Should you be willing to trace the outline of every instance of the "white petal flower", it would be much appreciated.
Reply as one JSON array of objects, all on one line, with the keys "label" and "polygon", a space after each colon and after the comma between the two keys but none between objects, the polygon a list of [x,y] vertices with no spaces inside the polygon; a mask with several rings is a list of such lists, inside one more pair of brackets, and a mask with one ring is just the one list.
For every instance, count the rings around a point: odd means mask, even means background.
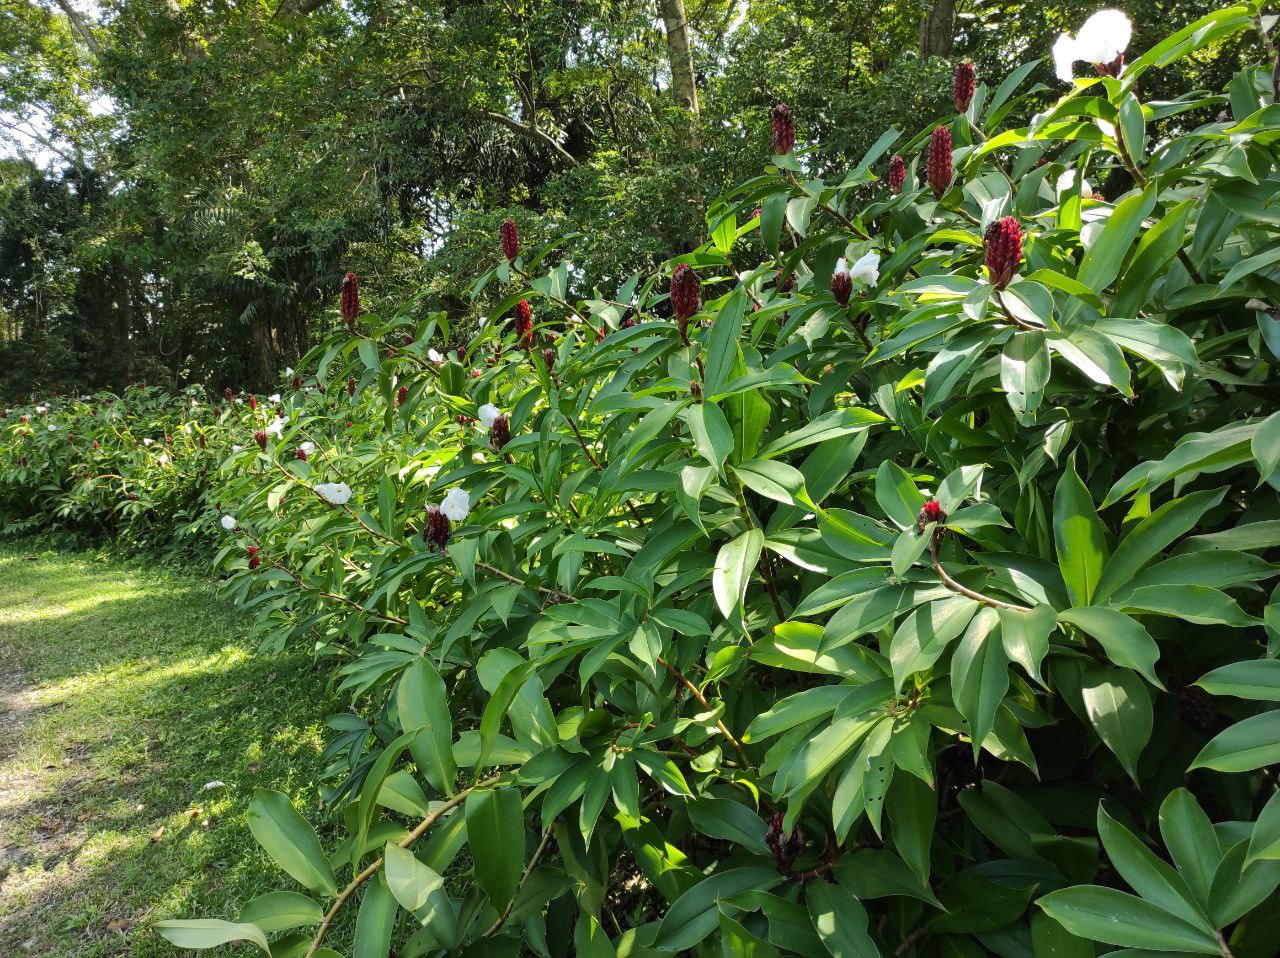
[{"label": "white petal flower", "polygon": [[866,283],[870,286],[874,286],[878,281],[879,274],[880,254],[875,251],[870,251],[858,259],[850,269],[851,277]]},{"label": "white petal flower", "polygon": [[443,357],[435,348],[429,348],[428,353],[428,357],[429,361],[435,364],[441,363],[443,361]]},{"label": "white petal flower", "polygon": [[220,517],[220,524],[223,529],[227,531],[231,531],[235,529],[238,521],[232,516],[227,514]]},{"label": "white petal flower", "polygon": [[281,396],[278,392],[268,397],[268,401],[273,404],[277,404],[281,402]]},{"label": "white petal flower", "polygon": [[157,464],[163,466],[168,464],[170,460],[169,456],[166,454],[161,454],[157,460]]},{"label": "white petal flower", "polygon": [[833,275],[844,273],[849,275],[850,271],[846,260],[844,257],[840,257],[837,261],[836,265],[833,271]]},{"label": "white petal flower", "polygon": [[57,424],[50,423],[47,427],[49,432],[53,432],[57,430]]},{"label": "white petal flower", "polygon": [[155,443],[154,439],[149,437],[145,437],[142,441],[144,445],[149,447]]},{"label": "white petal flower", "polygon": [[1099,11],[1088,18],[1074,37],[1064,33],[1059,36],[1053,48],[1056,75],[1064,82],[1071,82],[1073,78],[1073,64],[1077,61],[1084,61],[1100,67],[1110,66],[1118,61],[1130,42],[1133,27],[1124,12],[1112,9]]},{"label": "white petal flower", "polygon": [[270,436],[274,436],[281,439],[283,429],[287,422],[283,418],[277,417],[274,421],[265,427],[265,432]]},{"label": "white petal flower", "polygon": [[310,441],[304,441],[299,447],[307,456],[311,456],[316,450],[316,445]]},{"label": "white petal flower", "polygon": [[234,401],[236,405],[243,405],[244,399],[239,397],[236,397]]},{"label": "white petal flower", "polygon": [[[1069,190],[1074,186],[1076,175],[1075,169],[1066,169],[1058,178],[1056,182],[1056,193],[1059,195]],[[1087,179],[1081,181],[1080,196],[1083,199],[1093,198],[1093,191],[1091,185]]]},{"label": "white petal flower", "polygon": [[315,485],[315,491],[331,504],[340,506],[346,504],[352,496],[352,489],[346,483],[327,483]]},{"label": "white petal flower", "polygon": [[241,445],[233,444],[232,449],[233,453],[237,453],[241,451],[244,447]]},{"label": "white petal flower", "polygon": [[491,429],[495,420],[501,413],[498,407],[491,403],[487,403],[479,407],[478,412],[478,418],[482,426],[486,429]]},{"label": "white petal flower", "polygon": [[294,369],[291,367],[286,367],[284,374],[285,377],[291,377],[294,373]]},{"label": "white petal flower", "polygon": [[440,510],[450,521],[459,522],[465,520],[470,510],[470,496],[465,490],[455,487],[448,490],[441,503]]},{"label": "white petal flower", "polygon": [[48,406],[41,405],[37,405],[34,411],[39,414],[46,414],[49,410]]}]

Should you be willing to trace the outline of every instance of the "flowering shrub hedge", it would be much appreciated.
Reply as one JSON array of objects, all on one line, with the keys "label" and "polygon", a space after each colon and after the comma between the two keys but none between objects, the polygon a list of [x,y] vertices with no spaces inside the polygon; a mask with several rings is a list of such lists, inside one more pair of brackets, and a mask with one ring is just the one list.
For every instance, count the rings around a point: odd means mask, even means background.
[{"label": "flowering shrub hedge", "polygon": [[[615,291],[571,292],[572,266],[524,246],[512,223],[495,240],[496,265],[471,291],[495,299],[479,335],[460,343],[442,314],[419,319],[415,306],[363,315],[355,276],[343,283],[343,328],[314,350],[308,379],[270,409],[223,403],[213,427],[223,457],[196,523],[218,537],[217,564],[270,643],[309,643],[332,658],[353,710],[331,719],[330,820],[317,833],[278,792],[259,792],[249,813],[253,834],[293,883],[245,905],[238,918],[162,922],[161,934],[188,948],[243,940],[274,956],[334,956],[327,932],[343,908],[355,909],[355,956],[426,955],[1052,955],[1273,954],[1280,884],[1280,614],[1269,557],[1280,544],[1280,421],[1272,379],[1280,348],[1277,133],[1272,64],[1243,71],[1225,91],[1143,104],[1142,75],[1265,23],[1245,4],[1224,9],[1126,62],[1127,22],[1103,15],[1054,47],[1060,74],[1093,63],[1052,110],[1009,130],[1029,67],[990,79],[957,69],[954,114],[910,140],[890,131],[854,168],[822,177],[807,169],[791,110],[773,109],[773,162],[711,207],[706,245]],[[8,425],[3,480],[12,498],[15,452],[38,447],[58,476],[80,461],[33,425]],[[202,464],[197,444],[165,464],[128,443],[115,455],[145,458],[154,476]],[[81,482],[59,492],[59,509],[94,491]]]}]

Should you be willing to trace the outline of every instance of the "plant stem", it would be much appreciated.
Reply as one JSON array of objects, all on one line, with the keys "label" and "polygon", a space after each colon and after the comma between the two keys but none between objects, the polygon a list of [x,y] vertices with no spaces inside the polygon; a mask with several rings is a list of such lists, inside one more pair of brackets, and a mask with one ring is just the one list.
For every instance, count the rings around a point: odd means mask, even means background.
[{"label": "plant stem", "polygon": [[[711,711],[711,705],[700,690],[682,673],[660,656],[657,661],[670,673],[675,680],[681,683],[691,692],[702,707],[707,711]],[[742,745],[732,734],[721,720],[717,720],[716,725],[717,729],[734,747],[738,753],[745,767],[751,767],[751,763]]]},{"label": "plant stem", "polygon": [[[337,913],[350,898],[357,888],[376,873],[383,864],[383,858],[378,858],[357,875],[352,880],[339,894],[333,904],[323,917],[309,948],[305,954],[305,958],[313,958],[320,946]],[[462,803],[471,792],[478,788],[484,788],[497,784],[501,779],[501,774],[496,774],[457,793],[428,815],[406,836],[398,844],[398,848],[406,848],[424,833],[446,813]]]},{"label": "plant stem", "polygon": [[508,904],[497,920],[483,933],[482,937],[489,938],[496,934],[503,926],[509,918],[521,890],[548,846],[553,832],[554,822],[545,828],[542,839],[533,856],[524,869]]},{"label": "plant stem", "polygon": [[950,576],[941,566],[938,556],[938,543],[942,535],[943,529],[934,529],[930,543],[930,551],[932,566],[944,584],[951,590],[969,598],[994,608],[1001,608],[1024,612],[1031,612],[1031,608],[995,599],[965,587]]}]

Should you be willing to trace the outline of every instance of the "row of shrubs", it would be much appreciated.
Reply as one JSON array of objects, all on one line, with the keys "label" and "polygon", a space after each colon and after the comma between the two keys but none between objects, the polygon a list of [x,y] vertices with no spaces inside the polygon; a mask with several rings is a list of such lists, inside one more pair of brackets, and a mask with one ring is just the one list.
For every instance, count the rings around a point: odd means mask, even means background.
[{"label": "row of shrubs", "polygon": [[1280,603],[1273,588],[1280,535],[1280,427],[1274,374],[1280,351],[1280,150],[1273,62],[1243,70],[1227,89],[1143,104],[1141,76],[1272,21],[1248,3],[1224,8],[1131,60],[1123,15],[1100,14],[1054,48],[1061,76],[1077,60],[1096,66],[1049,111],[1015,127],[1028,67],[992,79],[957,70],[954,114],[907,140],[890,130],[854,168],[821,177],[808,167],[791,110],[773,108],[773,161],[710,207],[707,243],[617,290],[578,290],[554,243],[530,252],[511,223],[495,239],[495,265],[470,291],[489,317],[467,343],[415,302],[364,312],[356,277],[343,282],[340,326],[271,397],[168,395],[145,389],[7,410],[0,446],[0,504],[10,529],[57,523],[203,547],[268,646],[303,645],[330,659],[352,709],[329,720],[328,820],[308,824],[279,792],[255,796],[249,827],[290,883],[228,915],[161,923],[160,933],[186,948],[242,941],[274,956],[335,956],[328,932],[344,907],[358,911],[349,951],[358,958],[441,955],[1167,955],[1271,956],[1280,933]]}]

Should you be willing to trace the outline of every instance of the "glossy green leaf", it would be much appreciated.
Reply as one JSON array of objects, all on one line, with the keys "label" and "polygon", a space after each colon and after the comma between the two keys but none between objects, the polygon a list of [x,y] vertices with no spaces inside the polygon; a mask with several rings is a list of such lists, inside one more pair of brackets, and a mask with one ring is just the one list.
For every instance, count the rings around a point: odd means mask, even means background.
[{"label": "glossy green leaf", "polygon": [[337,895],[336,877],[313,829],[297,812],[286,795],[277,791],[258,788],[247,810],[247,821],[253,836],[279,866],[305,887],[331,895]]}]

